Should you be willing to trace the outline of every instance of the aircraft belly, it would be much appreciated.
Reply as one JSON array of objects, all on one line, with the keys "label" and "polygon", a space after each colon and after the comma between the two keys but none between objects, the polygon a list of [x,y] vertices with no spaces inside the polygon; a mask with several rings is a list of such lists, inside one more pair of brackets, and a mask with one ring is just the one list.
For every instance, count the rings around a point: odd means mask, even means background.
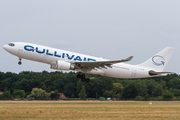
[{"label": "aircraft belly", "polygon": [[132,73],[132,70],[128,68],[118,67],[115,67],[106,69],[103,70],[104,72],[105,77],[106,76],[118,78],[130,78]]},{"label": "aircraft belly", "polygon": [[88,71],[88,73],[93,74],[101,75],[104,76],[104,71],[103,71],[99,69],[93,70],[95,69]]},{"label": "aircraft belly", "polygon": [[135,78],[143,78],[152,77],[148,74],[149,72],[149,70],[145,69],[140,69],[142,68],[138,69],[137,68],[137,72]]}]

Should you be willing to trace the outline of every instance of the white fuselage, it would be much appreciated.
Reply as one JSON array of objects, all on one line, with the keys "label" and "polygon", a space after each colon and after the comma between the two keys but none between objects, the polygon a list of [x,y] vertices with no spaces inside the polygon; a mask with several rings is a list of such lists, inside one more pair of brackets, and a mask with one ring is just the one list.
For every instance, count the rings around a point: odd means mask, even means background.
[{"label": "white fuselage", "polygon": [[[15,46],[11,47],[13,46],[5,45],[4,48],[5,50],[14,55],[20,58],[22,58],[30,60],[44,63],[49,64],[51,65],[53,61],[61,60],[62,61],[109,61],[106,59],[100,58],[82,54],[77,53],[73,52],[65,51],[66,50],[57,49],[40,45],[30,43],[18,42],[14,42]],[[113,64],[112,67],[108,67],[99,69],[99,68],[88,71],[87,72],[87,73],[92,74],[97,74],[101,75],[106,76],[117,78],[138,78],[153,77],[148,74],[148,73],[150,70],[154,70],[151,68],[149,68],[136,65],[132,65],[121,63],[116,63],[118,64]],[[84,72],[80,69],[75,69],[75,71],[82,72]]]}]

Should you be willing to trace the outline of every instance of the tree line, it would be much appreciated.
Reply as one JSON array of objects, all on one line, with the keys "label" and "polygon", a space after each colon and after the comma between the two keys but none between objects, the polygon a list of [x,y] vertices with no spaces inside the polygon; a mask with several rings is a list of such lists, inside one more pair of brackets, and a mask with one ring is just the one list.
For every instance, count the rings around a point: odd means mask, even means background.
[{"label": "tree line", "polygon": [[[74,72],[65,73],[61,71],[49,72],[45,71],[39,72],[24,71],[17,74],[9,72],[3,73],[5,72],[0,72],[0,92],[5,92],[4,96],[12,95],[12,98],[25,98],[28,96],[32,96],[36,93],[32,94],[34,88],[43,90],[44,94],[49,93],[53,96],[57,96],[57,93],[64,93],[65,96],[71,98],[77,98],[85,96],[87,98],[111,97],[122,98],[141,98],[162,97],[166,98],[171,97],[175,97],[180,98],[180,76],[176,74],[172,74],[167,76],[161,77],[152,78],[138,79],[122,79],[106,77],[107,76],[92,75],[88,74],[87,76],[92,80],[89,83],[83,82],[75,76],[78,74]],[[85,93],[81,92],[85,90]]]}]

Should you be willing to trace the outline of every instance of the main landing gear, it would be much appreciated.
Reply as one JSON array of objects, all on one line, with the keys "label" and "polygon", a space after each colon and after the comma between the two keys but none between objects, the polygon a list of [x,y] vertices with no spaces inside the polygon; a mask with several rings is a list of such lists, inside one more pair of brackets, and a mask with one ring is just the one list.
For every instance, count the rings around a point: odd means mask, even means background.
[{"label": "main landing gear", "polygon": [[87,81],[85,82],[90,82],[90,79],[88,78],[86,78],[86,74],[84,74],[78,73],[77,76],[77,78],[81,78],[82,83],[83,82]]},{"label": "main landing gear", "polygon": [[19,60],[18,64],[21,65],[22,64],[21,59],[20,57]]}]

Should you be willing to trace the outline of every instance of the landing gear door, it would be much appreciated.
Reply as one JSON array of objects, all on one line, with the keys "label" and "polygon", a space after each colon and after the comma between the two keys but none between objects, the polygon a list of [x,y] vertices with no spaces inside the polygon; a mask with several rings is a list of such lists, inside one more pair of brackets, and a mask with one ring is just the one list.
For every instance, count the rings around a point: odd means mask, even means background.
[{"label": "landing gear door", "polygon": [[131,77],[134,78],[136,77],[137,69],[135,66],[132,71],[132,73]]}]

